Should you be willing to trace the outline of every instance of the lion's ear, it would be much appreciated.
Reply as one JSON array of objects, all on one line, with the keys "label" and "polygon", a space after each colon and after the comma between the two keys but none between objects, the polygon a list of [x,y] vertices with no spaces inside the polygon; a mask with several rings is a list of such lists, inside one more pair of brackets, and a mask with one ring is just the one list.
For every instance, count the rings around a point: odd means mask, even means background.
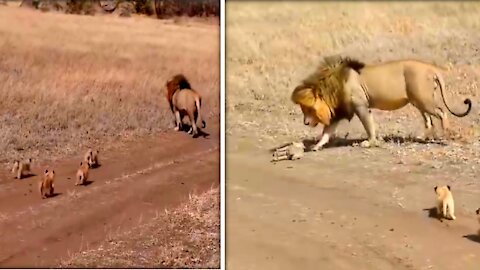
[{"label": "lion's ear", "polygon": [[437,186],[435,186],[434,189],[435,193],[437,189]]},{"label": "lion's ear", "polygon": [[448,190],[451,190],[450,186],[448,184],[447,186]]}]

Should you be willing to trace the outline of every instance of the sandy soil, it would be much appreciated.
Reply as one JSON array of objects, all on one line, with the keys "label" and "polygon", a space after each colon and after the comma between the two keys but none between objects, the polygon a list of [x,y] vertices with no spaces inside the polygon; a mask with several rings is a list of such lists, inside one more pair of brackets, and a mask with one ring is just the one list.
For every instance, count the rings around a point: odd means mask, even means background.
[{"label": "sandy soil", "polygon": [[[475,178],[459,179],[452,168],[438,170],[421,162],[414,156],[406,156],[401,163],[384,149],[365,149],[350,146],[328,149],[318,153],[310,152],[302,160],[271,163],[268,152],[254,147],[252,142],[246,139],[229,138],[227,166],[227,269],[319,269],[376,269],[478,269],[480,258],[480,237],[476,236],[479,226],[474,211],[478,203],[478,191],[474,193],[468,187],[474,184]],[[440,221],[434,217],[434,185],[450,183],[456,200],[456,221]],[[468,185],[462,188],[457,182],[468,179]]]},{"label": "sandy soil", "polygon": [[[478,66],[479,36],[474,34],[479,25],[474,13],[480,9],[477,3],[459,3],[417,2],[413,3],[345,2],[340,3],[318,2],[228,2],[227,7],[227,83],[226,97],[227,119],[226,179],[227,217],[227,269],[480,269],[480,239],[477,235],[480,225],[474,212],[480,205],[480,187],[478,183],[478,168],[480,153]],[[366,138],[366,133],[357,118],[340,124],[337,138],[329,147],[318,152],[309,152],[300,160],[271,163],[269,149],[294,141],[311,140],[322,131],[322,127],[313,129],[303,125],[301,110],[290,101],[290,95],[299,82],[313,71],[323,57],[332,54],[348,55],[371,64],[401,58],[419,59],[449,67],[445,74],[449,104],[459,111],[464,110],[460,101],[469,96],[473,103],[472,113],[463,119],[449,115],[454,136],[442,143],[425,144],[413,138],[423,135],[423,125],[418,113],[412,105],[393,112],[373,111],[379,134],[385,141],[381,148],[365,149],[356,145],[358,141]],[[457,220],[440,222],[430,209],[435,206],[434,186],[450,184],[454,196]]]},{"label": "sandy soil", "polygon": [[33,170],[36,175],[19,181],[6,174],[0,177],[0,201],[9,203],[0,203],[0,229],[3,233],[0,237],[0,246],[9,248],[0,248],[0,266],[5,267],[51,267],[81,251],[91,249],[115,235],[149,221],[163,211],[188,200],[189,195],[202,192],[219,185],[219,121],[210,120],[206,130],[211,135],[206,138],[193,139],[186,133],[167,132],[157,137],[138,141],[116,151],[105,153],[100,157],[101,167],[91,170],[89,186],[74,187],[74,178],[81,156],[47,165],[56,171],[56,191],[58,195],[52,198],[42,200],[36,187],[41,173],[47,166],[43,164],[35,164]]}]

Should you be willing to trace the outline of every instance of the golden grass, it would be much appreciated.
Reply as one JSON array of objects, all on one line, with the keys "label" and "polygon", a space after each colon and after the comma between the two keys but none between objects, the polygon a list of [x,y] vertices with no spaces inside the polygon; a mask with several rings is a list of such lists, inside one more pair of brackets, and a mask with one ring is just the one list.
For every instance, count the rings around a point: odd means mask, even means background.
[{"label": "golden grass", "polygon": [[[324,56],[335,54],[347,55],[369,63],[401,58],[416,58],[447,66],[451,69],[445,74],[449,103],[463,111],[462,102],[466,95],[472,97],[473,105],[478,103],[478,85],[476,79],[480,73],[479,35],[480,23],[478,19],[480,3],[472,2],[455,3],[449,2],[318,2],[311,1],[293,2],[234,2],[226,4],[226,56],[226,107],[227,115],[226,128],[228,133],[248,131],[270,138],[282,135],[296,137],[307,134],[315,135],[319,132],[303,126],[300,109],[290,101],[291,92],[300,81],[313,71]],[[418,124],[418,130],[423,131],[420,116],[411,105],[400,111],[392,112],[376,112],[375,120],[383,125],[379,131],[390,133],[402,128],[408,132],[417,130],[411,123]],[[461,119],[453,117],[451,122],[466,123],[463,127],[470,129],[473,121],[480,122],[475,107],[469,116]],[[345,125],[348,131],[353,125]],[[360,126],[357,130],[365,134]]]},{"label": "golden grass", "polygon": [[171,211],[166,210],[162,213],[158,213],[152,221],[134,228],[129,232],[121,234],[109,233],[108,240],[97,248],[88,250],[82,250],[61,263],[61,267],[88,268],[94,267],[107,268],[142,268],[146,267],[173,268],[220,268],[220,197],[219,188],[215,187],[201,194],[190,195],[187,202]]},{"label": "golden grass", "polygon": [[[102,145],[108,140],[123,138],[128,135],[146,135],[170,128],[173,120],[163,94],[163,87],[167,78],[177,73],[184,73],[191,82],[193,87],[203,95],[205,116],[219,115],[219,25],[192,22],[186,25],[179,25],[166,21],[135,16],[130,18],[120,18],[112,16],[84,16],[47,13],[15,7],[0,6],[0,99],[0,121],[1,128],[0,150],[3,158],[30,156],[37,158],[48,153],[63,155],[79,150],[85,145],[94,143]],[[19,154],[18,149],[26,150]]]}]

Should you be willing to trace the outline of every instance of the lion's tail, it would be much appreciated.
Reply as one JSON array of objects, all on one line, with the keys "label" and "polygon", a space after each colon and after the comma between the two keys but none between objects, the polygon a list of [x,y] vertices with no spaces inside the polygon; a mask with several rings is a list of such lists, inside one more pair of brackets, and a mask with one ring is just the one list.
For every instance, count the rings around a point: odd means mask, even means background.
[{"label": "lion's tail", "polygon": [[464,102],[468,107],[466,111],[463,113],[457,113],[452,111],[447,104],[444,93],[445,84],[443,79],[441,75],[439,74],[435,74],[434,78],[435,82],[439,85],[443,101],[445,105],[449,112],[458,117],[463,117],[467,115],[471,111],[472,103],[470,99],[468,98],[465,99]]},{"label": "lion's tail", "polygon": [[206,127],[206,123],[203,119],[201,111],[201,97],[196,97],[195,99],[195,103],[197,108],[198,120],[200,120],[202,124],[202,128],[205,128]]}]

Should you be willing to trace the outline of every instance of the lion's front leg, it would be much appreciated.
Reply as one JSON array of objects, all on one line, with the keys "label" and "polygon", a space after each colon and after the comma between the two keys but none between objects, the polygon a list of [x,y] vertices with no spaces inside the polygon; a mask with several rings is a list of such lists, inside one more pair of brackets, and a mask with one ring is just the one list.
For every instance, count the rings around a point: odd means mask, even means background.
[{"label": "lion's front leg", "polygon": [[335,121],[329,125],[324,127],[322,135],[320,141],[312,147],[311,151],[317,151],[329,142],[330,138],[335,135],[336,129],[338,125],[339,121]]},{"label": "lion's front leg", "polygon": [[375,124],[374,122],[372,113],[371,113],[370,109],[364,106],[358,106],[355,108],[355,112],[359,118],[366,131],[368,136],[368,140],[362,142],[361,145],[363,147],[376,147],[380,145],[380,144],[376,137]]}]

